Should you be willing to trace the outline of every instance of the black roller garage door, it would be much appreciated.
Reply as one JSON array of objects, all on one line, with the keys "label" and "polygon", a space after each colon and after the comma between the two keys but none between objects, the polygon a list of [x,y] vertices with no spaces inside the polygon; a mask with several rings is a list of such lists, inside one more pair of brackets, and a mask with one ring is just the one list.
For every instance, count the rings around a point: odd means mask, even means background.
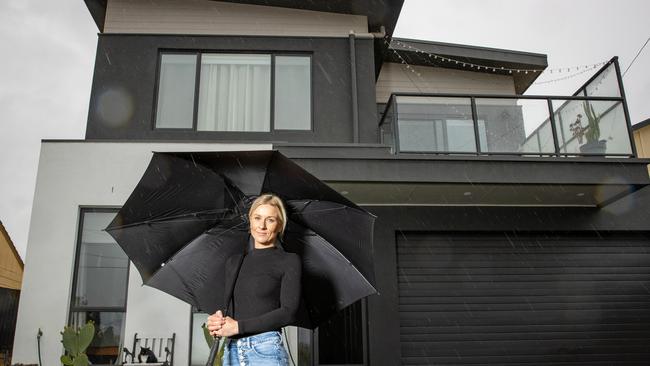
[{"label": "black roller garage door", "polygon": [[407,365],[650,365],[650,238],[640,235],[567,234],[563,235],[492,233],[400,233],[397,238],[401,362]]}]

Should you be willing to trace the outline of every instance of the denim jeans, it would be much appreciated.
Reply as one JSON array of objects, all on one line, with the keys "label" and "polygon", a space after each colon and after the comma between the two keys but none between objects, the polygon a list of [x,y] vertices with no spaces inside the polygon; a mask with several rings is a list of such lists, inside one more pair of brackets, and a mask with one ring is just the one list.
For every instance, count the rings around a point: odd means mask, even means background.
[{"label": "denim jeans", "polygon": [[283,345],[281,333],[277,331],[272,331],[238,339],[229,339],[226,345],[222,361],[223,366],[288,366],[288,357]]}]

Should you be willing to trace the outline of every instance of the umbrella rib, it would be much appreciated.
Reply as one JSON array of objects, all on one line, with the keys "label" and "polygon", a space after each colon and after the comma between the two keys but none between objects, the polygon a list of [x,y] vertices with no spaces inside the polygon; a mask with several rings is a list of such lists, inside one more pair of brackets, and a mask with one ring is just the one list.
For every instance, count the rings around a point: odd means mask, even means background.
[{"label": "umbrella rib", "polygon": [[[224,213],[230,211],[234,211],[231,209],[216,209],[210,210],[199,211],[178,215],[162,218],[142,221],[123,225],[110,227],[110,230],[126,228],[140,225],[160,222],[173,220],[177,218],[181,218],[191,216],[195,216],[201,214],[220,213]],[[214,219],[198,219],[196,220],[188,220],[191,221],[209,221]]]},{"label": "umbrella rib", "polygon": [[[226,190],[228,193],[233,202],[238,202],[239,200],[235,198],[233,194],[227,186],[226,189]],[[242,215],[242,213],[238,205],[235,205],[235,209],[234,210],[238,215]],[[234,186],[230,180],[222,174],[220,174],[224,180],[225,181]]]},{"label": "umbrella rib", "polygon": [[[341,207],[329,208],[322,209],[310,211],[309,213],[316,213],[337,210],[350,209],[359,212],[359,211],[365,214],[370,214],[374,219],[377,216],[360,208],[341,205]],[[292,214],[303,215],[304,209],[314,202],[332,202],[330,201],[309,200],[299,211],[292,212]],[[289,200],[286,202],[299,202],[303,200]]]},{"label": "umbrella rib", "polygon": [[[264,172],[264,179],[262,183],[262,189],[267,186],[268,177],[269,169],[271,162],[276,156],[277,150],[273,150],[271,157],[267,160],[266,165]],[[259,194],[268,193],[275,193],[273,192],[263,192],[260,190]]]},{"label": "umbrella rib", "polygon": [[343,207],[329,208],[325,209],[313,210],[308,213],[303,213],[303,210],[296,212],[292,213],[295,215],[303,215],[317,213],[325,212],[329,211],[342,210],[349,208],[350,207],[344,206]]}]

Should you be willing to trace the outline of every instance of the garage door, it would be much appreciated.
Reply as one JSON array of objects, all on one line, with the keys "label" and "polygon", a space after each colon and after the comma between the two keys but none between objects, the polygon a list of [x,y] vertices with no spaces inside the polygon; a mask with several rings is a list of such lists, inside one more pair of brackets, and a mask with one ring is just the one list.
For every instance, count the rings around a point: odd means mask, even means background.
[{"label": "garage door", "polygon": [[397,236],[401,362],[405,365],[650,365],[650,238],[642,236],[564,235],[560,236],[507,234],[458,234],[406,233]]}]

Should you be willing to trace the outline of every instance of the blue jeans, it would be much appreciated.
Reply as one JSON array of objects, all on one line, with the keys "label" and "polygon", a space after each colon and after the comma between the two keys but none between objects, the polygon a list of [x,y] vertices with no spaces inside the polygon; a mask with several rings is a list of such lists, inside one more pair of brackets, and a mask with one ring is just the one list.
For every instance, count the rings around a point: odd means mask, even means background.
[{"label": "blue jeans", "polygon": [[238,339],[230,339],[228,344],[226,344],[222,361],[223,366],[288,366],[288,357],[283,345],[281,333],[277,331],[272,331]]}]

